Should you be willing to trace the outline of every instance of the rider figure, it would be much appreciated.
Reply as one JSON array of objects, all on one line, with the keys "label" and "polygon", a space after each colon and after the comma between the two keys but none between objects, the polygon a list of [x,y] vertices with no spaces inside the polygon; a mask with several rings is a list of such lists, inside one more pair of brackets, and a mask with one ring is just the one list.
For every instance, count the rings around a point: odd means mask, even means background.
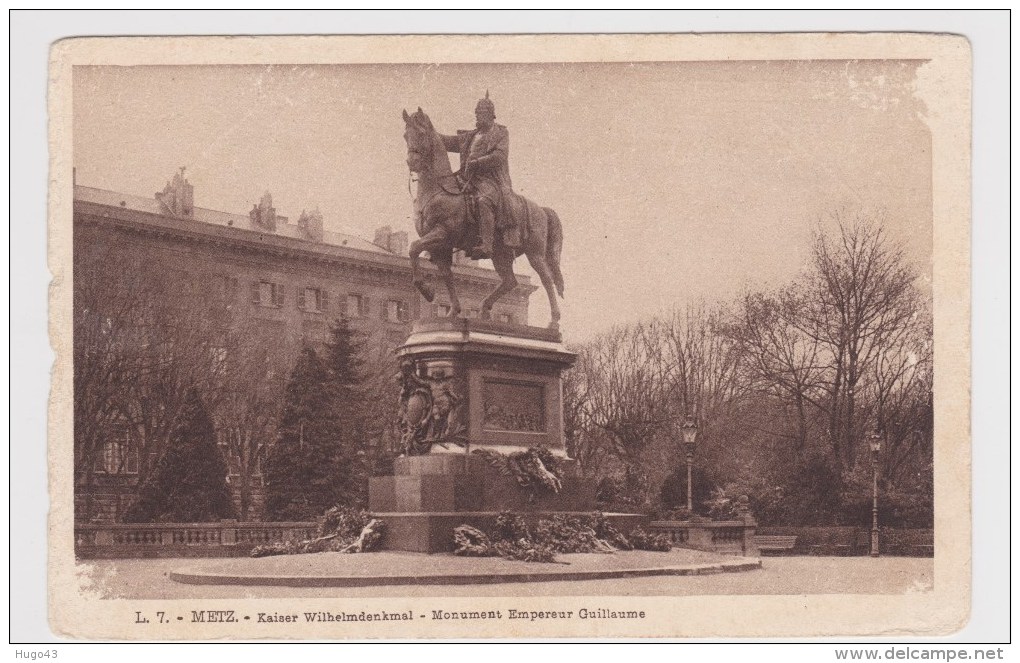
[{"label": "rider figure", "polygon": [[486,96],[477,103],[475,111],[477,129],[458,131],[456,136],[441,135],[446,151],[460,153],[461,179],[473,188],[478,212],[480,244],[471,250],[470,257],[474,259],[492,258],[497,215],[502,207],[503,197],[513,192],[508,164],[509,146],[509,134],[506,127],[495,123],[495,108],[486,90]]}]

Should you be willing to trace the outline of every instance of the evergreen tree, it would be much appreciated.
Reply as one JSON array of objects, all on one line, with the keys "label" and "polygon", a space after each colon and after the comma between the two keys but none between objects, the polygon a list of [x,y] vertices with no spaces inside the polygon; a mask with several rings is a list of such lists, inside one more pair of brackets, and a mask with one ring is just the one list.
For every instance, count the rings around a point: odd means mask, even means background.
[{"label": "evergreen tree", "polygon": [[364,503],[367,490],[367,462],[363,449],[366,441],[366,406],[362,380],[361,337],[350,328],[345,318],[333,324],[323,358],[310,346],[303,349],[286,388],[283,414],[276,443],[268,455],[266,471],[266,513],[271,520],[305,520],[317,517],[334,506],[359,506]]},{"label": "evergreen tree", "polygon": [[347,390],[349,398],[358,398],[363,377],[363,362],[361,355],[364,349],[364,342],[363,335],[351,329],[347,317],[341,317],[333,322],[330,329],[330,339],[326,345],[326,360],[333,381],[341,391]]},{"label": "evergreen tree", "polygon": [[334,460],[339,442],[337,432],[339,425],[329,387],[329,372],[313,348],[305,346],[302,350],[286,388],[283,414],[278,431],[276,442],[268,454],[266,472],[266,513],[271,520],[306,520],[319,516],[335,504]]},{"label": "evergreen tree", "polygon": [[167,451],[159,461],[149,480],[140,488],[138,501],[125,515],[125,522],[208,522],[234,517],[234,509],[226,479],[228,471],[223,458],[217,447],[214,429],[210,416],[196,389],[192,388],[188,391],[180,427]]},{"label": "evergreen tree", "polygon": [[363,505],[366,500],[369,469],[367,449],[369,436],[368,414],[370,410],[364,385],[363,355],[364,345],[363,335],[351,329],[346,317],[341,317],[332,324],[330,331],[330,339],[326,346],[326,364],[329,375],[330,393],[340,425],[338,429],[340,441],[335,460],[340,498],[337,505]]}]

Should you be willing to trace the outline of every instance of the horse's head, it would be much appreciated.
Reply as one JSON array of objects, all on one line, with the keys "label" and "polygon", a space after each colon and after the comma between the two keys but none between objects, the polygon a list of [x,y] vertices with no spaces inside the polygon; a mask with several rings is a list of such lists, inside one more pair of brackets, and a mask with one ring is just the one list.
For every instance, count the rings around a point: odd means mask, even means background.
[{"label": "horse's head", "polygon": [[409,115],[404,109],[403,116],[405,123],[404,138],[408,149],[407,162],[410,172],[419,173],[430,167],[434,159],[435,130],[427,114],[419,107],[415,113]]}]

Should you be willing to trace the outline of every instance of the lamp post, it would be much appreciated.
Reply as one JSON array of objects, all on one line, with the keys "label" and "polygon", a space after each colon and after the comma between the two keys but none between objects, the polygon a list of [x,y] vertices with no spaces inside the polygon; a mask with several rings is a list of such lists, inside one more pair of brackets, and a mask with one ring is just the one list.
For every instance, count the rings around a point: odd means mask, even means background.
[{"label": "lamp post", "polygon": [[686,461],[687,475],[686,498],[687,496],[687,508],[688,512],[693,513],[692,491],[692,466],[698,430],[697,425],[693,416],[687,415],[681,430]]},{"label": "lamp post", "polygon": [[868,437],[868,440],[871,453],[873,481],[872,492],[873,501],[872,508],[872,517],[871,538],[870,557],[879,557],[878,501],[878,458],[881,448],[884,435],[880,429],[876,428]]}]

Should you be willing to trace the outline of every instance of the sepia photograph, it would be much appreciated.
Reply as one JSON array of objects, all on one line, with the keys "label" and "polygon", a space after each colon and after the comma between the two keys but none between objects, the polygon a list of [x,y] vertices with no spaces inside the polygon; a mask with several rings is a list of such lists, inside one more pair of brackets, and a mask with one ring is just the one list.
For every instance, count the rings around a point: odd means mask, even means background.
[{"label": "sepia photograph", "polygon": [[63,637],[125,639],[784,637],[949,634],[965,625],[970,607],[970,492],[969,385],[969,212],[970,44],[956,35],[807,35],[125,38],[65,39],[51,50],[51,321],[57,363],[51,400],[50,624]]}]

